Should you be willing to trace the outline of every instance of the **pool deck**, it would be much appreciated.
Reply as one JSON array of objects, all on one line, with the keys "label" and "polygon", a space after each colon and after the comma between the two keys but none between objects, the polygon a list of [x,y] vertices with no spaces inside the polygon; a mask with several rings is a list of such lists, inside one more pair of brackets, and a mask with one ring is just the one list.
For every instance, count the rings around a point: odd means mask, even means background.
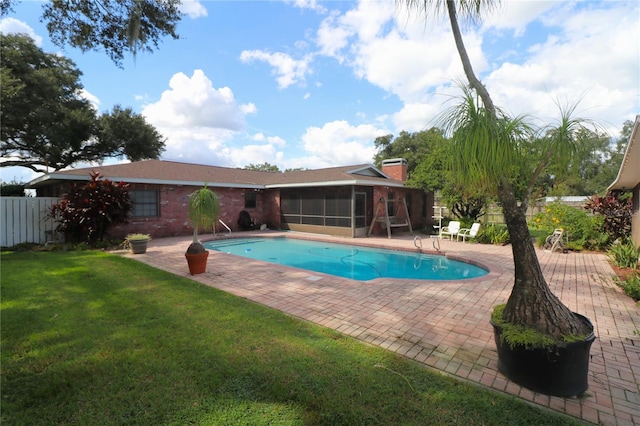
[{"label": "pool deck", "polygon": [[[443,373],[594,424],[611,425],[640,425],[640,308],[614,284],[614,273],[604,254],[537,252],[543,271],[552,291],[572,310],[590,318],[595,328],[596,339],[591,348],[588,392],[581,398],[561,398],[535,393],[508,380],[497,369],[497,354],[489,318],[492,307],[507,300],[513,284],[513,264],[510,246],[498,246],[440,240],[440,250],[449,256],[468,260],[490,269],[486,277],[461,281],[429,281],[386,278],[363,282],[237,257],[214,251],[209,252],[208,272],[194,276],[189,275],[184,253],[191,237],[152,239],[146,254],[119,253],[158,268],[284,312],[290,315],[333,329],[362,341],[382,347]],[[285,236],[416,251],[413,236],[408,234],[354,239],[272,231],[235,232],[232,237],[255,236]],[[422,236],[423,251],[435,252],[432,240]],[[204,235],[202,241],[213,237]]]}]

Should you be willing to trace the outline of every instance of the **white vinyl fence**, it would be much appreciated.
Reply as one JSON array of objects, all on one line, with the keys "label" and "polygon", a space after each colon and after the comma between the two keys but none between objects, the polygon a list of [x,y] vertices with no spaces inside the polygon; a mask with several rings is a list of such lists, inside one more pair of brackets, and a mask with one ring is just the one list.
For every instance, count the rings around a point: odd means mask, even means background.
[{"label": "white vinyl fence", "polygon": [[0,246],[9,247],[25,242],[41,244],[54,241],[56,236],[54,231],[56,224],[52,219],[48,217],[48,213],[52,205],[56,203],[59,199],[55,197],[0,197]]}]

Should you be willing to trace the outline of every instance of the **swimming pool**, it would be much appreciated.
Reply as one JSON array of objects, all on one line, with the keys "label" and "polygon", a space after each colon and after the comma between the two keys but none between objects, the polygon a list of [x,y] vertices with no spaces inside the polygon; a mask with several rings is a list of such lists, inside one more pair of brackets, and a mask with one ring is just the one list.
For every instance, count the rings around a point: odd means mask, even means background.
[{"label": "swimming pool", "polygon": [[486,275],[488,271],[480,267],[441,256],[420,253],[389,250],[366,247],[284,238],[246,238],[218,240],[203,243],[207,249],[249,258],[338,276],[362,281],[366,281],[382,277],[430,280],[460,280],[480,277]]}]

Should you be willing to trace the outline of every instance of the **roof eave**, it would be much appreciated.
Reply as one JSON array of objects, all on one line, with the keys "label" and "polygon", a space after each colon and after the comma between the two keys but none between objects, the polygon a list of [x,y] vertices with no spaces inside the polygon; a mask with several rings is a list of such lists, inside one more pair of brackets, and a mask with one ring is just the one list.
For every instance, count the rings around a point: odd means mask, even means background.
[{"label": "roof eave", "polygon": [[629,191],[636,187],[640,182],[640,167],[637,166],[640,164],[640,140],[640,115],[637,115],[633,129],[617,176],[615,181],[608,187],[608,191],[614,190],[625,191]]},{"label": "roof eave", "polygon": [[395,181],[385,182],[366,180],[359,180],[354,180],[329,181],[315,182],[285,183],[269,184],[265,187],[269,189],[284,188],[318,187],[341,186],[355,185],[360,186],[384,186],[401,188],[405,186],[403,183]]},{"label": "roof eave", "polygon": [[[265,186],[260,184],[245,183],[212,182],[208,181],[206,182],[175,180],[149,179],[141,178],[125,178],[114,176],[104,176],[104,178],[114,182],[122,182],[132,184],[172,185],[187,186],[193,186],[198,187],[206,185],[210,187],[229,188],[265,189]],[[28,188],[36,188],[47,182],[58,181],[62,182],[67,181],[88,181],[92,178],[87,175],[57,174],[51,174],[39,177],[28,183]]]}]

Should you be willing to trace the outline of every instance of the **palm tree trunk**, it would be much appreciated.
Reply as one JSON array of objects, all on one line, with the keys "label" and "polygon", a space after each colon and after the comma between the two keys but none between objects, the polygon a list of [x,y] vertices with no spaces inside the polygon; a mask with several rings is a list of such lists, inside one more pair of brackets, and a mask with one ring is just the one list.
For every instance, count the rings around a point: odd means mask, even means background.
[{"label": "palm tree trunk", "polygon": [[463,67],[466,76],[470,85],[479,95],[485,107],[491,114],[495,116],[495,107],[489,93],[485,87],[476,76],[473,70],[471,62],[466,50],[458,22],[455,2],[452,0],[447,0],[446,3],[451,26],[456,45]]},{"label": "palm tree trunk", "polygon": [[524,325],[535,329],[540,332],[554,337],[558,339],[564,336],[586,334],[590,332],[582,321],[552,293],[543,275],[533,242],[526,221],[526,206],[518,206],[513,189],[500,189],[499,196],[510,237],[515,270],[515,283],[503,314],[503,319],[510,323]]},{"label": "palm tree trunk", "polygon": [[[498,190],[498,197],[501,203],[511,242],[515,271],[515,283],[504,311],[504,320],[510,323],[523,325],[533,328],[542,333],[558,338],[563,336],[585,334],[590,332],[582,321],[578,318],[551,292],[542,272],[526,221],[526,213],[527,201],[519,207],[515,194],[515,188],[508,182],[504,182]],[[486,110],[495,118],[496,109],[488,91],[475,74],[465,47],[458,23],[455,0],[446,0],[447,9],[454,38],[464,71],[470,85],[480,97]]]}]

